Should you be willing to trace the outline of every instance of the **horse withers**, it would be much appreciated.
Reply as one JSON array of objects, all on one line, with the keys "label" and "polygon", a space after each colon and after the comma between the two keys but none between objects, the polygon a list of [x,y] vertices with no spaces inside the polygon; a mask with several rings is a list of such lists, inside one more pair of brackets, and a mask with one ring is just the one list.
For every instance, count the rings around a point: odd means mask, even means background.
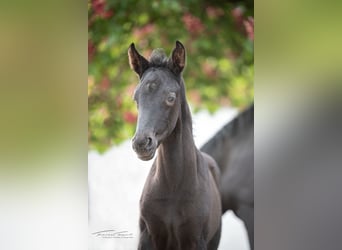
[{"label": "horse withers", "polygon": [[138,75],[140,80],[134,94],[138,109],[138,120],[136,132],[132,140],[132,145],[139,158],[144,161],[152,159],[158,149],[157,156],[153,163],[145,184],[140,201],[140,236],[138,249],[154,249],[163,250],[178,249],[182,250],[217,249],[219,243],[221,231],[221,200],[219,190],[219,169],[215,161],[208,155],[199,151],[196,147],[193,139],[191,114],[186,100],[185,89],[182,73],[185,65],[185,47],[177,41],[170,57],[166,56],[163,50],[159,49],[154,50],[148,60],[139,54],[132,43],[128,51],[130,66]]}]

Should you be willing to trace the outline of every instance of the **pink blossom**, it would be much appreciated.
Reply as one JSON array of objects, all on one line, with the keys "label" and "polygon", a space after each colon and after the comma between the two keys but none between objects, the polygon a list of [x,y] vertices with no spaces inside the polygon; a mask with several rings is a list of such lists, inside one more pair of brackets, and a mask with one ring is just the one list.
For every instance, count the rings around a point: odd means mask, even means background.
[{"label": "pink blossom", "polygon": [[189,13],[187,13],[183,15],[182,20],[186,28],[191,34],[196,35],[197,35],[204,31],[204,26],[200,19],[197,17],[196,17]]}]

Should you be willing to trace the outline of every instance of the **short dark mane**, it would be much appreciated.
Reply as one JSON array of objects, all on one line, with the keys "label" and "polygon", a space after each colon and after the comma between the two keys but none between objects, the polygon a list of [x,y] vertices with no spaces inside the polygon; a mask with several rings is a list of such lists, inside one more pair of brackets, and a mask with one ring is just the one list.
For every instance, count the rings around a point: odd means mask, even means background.
[{"label": "short dark mane", "polygon": [[169,59],[165,53],[165,52],[163,49],[159,48],[155,49],[154,49],[149,59],[149,63],[150,67],[167,67],[169,60]]},{"label": "short dark mane", "polygon": [[251,106],[242,112],[240,114],[227,124],[219,131],[207,142],[201,147],[201,151],[206,152],[210,151],[210,148],[214,147],[214,145],[220,145],[220,143],[228,138],[233,138],[237,136],[242,133],[244,133],[247,128],[254,125],[254,104],[251,105]]}]

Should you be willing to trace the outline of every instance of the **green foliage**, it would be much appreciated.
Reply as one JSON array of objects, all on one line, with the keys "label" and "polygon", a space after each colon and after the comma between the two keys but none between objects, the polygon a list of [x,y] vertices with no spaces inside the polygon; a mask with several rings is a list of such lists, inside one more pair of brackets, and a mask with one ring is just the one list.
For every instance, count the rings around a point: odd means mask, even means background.
[{"label": "green foliage", "polygon": [[136,0],[92,0],[88,5],[89,30],[88,35],[89,72],[88,81],[89,129],[88,135],[90,148],[103,152],[111,145],[119,143],[133,135],[135,128],[137,112],[135,105],[131,98],[138,79],[136,75],[129,67],[127,52],[129,45],[134,42],[139,52],[147,58],[154,48],[164,48],[168,54],[174,48],[176,40],[180,40],[185,46],[187,50],[187,66],[183,75],[187,89],[187,95],[191,106],[196,110],[205,108],[213,112],[220,106],[231,105],[242,108],[253,102],[253,76],[254,72],[253,51],[253,41],[249,39],[243,21],[253,14],[253,5],[249,0],[239,6],[230,3],[222,4],[217,4],[213,1],[172,1],[162,0],[158,1]]}]

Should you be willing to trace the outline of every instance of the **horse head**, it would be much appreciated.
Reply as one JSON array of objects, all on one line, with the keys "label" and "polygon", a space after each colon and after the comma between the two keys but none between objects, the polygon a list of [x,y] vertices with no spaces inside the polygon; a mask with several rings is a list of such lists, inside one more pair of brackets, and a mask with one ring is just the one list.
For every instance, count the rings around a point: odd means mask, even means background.
[{"label": "horse head", "polygon": [[182,84],[181,75],[185,65],[185,49],[183,45],[177,41],[170,57],[166,56],[163,50],[157,49],[153,51],[149,60],[145,59],[135,48],[133,42],[128,51],[129,60],[131,68],[136,72],[139,78],[139,83],[136,88],[133,97],[137,105],[138,111],[138,119],[136,132],[132,140],[133,149],[141,160],[149,160],[153,158],[158,147],[173,131],[177,123],[180,113],[182,101],[181,84]]}]

